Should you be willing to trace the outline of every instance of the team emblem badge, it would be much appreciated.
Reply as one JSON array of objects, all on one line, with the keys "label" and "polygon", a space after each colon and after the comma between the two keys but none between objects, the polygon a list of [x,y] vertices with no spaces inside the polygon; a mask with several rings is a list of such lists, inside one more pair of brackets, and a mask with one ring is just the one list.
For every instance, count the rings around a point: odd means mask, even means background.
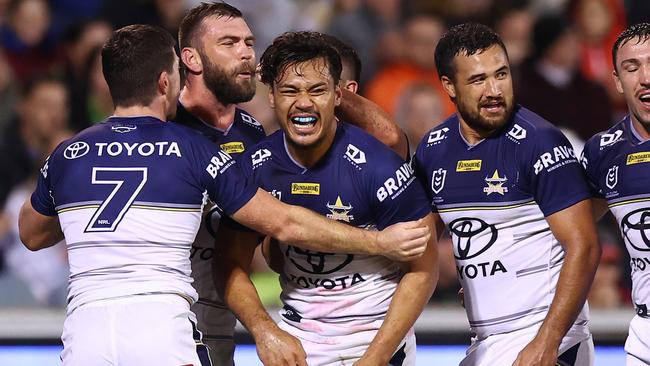
[{"label": "team emblem badge", "polygon": [[439,194],[443,188],[444,187],[447,170],[445,170],[441,168],[438,168],[440,169],[434,171],[432,175],[432,178],[431,187],[434,193]]},{"label": "team emblem badge", "polygon": [[354,216],[348,214],[353,208],[351,204],[345,205],[343,204],[340,196],[336,196],[338,197],[333,205],[328,202],[326,206],[332,213],[326,215],[327,218],[335,220],[349,222],[354,219]]},{"label": "team emblem badge", "polygon": [[493,193],[497,193],[503,195],[508,192],[508,188],[502,185],[507,181],[507,177],[505,175],[502,177],[499,176],[498,170],[495,170],[492,177],[485,177],[485,182],[489,185],[482,190],[488,195]]},{"label": "team emblem badge", "polygon": [[606,178],[606,186],[610,189],[615,189],[613,188],[617,185],[618,177],[618,172],[619,166],[617,165],[613,165],[608,171]]}]

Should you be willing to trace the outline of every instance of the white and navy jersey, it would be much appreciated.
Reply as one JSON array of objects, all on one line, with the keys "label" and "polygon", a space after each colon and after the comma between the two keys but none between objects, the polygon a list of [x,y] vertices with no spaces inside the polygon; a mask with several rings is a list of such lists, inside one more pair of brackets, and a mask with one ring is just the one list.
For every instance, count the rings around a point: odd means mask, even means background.
[{"label": "white and navy jersey", "polygon": [[189,251],[199,226],[203,206],[207,195],[227,214],[237,212],[257,191],[241,173],[233,158],[195,131],[151,117],[119,118],[112,117],[105,122],[87,129],[58,146],[42,168],[37,188],[31,199],[34,209],[45,215],[58,215],[68,248],[70,269],[68,311],[93,300],[156,292],[178,293],[196,300],[196,292],[191,285]]},{"label": "white and navy jersey", "polygon": [[632,296],[638,315],[648,317],[648,306],[650,306],[650,141],[641,139],[628,116],[610,129],[594,136],[585,145],[582,161],[595,194],[607,201],[609,207],[616,219],[631,259]]},{"label": "white and navy jersey", "polygon": [[[339,122],[332,146],[316,165],[310,168],[303,167],[291,157],[287,150],[283,131],[278,131],[241,157],[242,170],[259,186],[283,202],[308,208],[324,216],[361,228],[381,230],[394,223],[419,219],[429,212],[428,199],[410,166],[380,142],[359,128]],[[293,328],[292,333],[319,343],[330,336],[343,336],[361,330],[378,329],[387,311],[393,294],[402,274],[397,264],[381,256],[323,253],[300,248],[287,243],[281,243],[280,248],[285,257],[281,278],[282,293],[281,298],[285,306],[281,313],[283,320]]]},{"label": "white and navy jersey", "polygon": [[[200,227],[191,249],[190,257],[194,281],[193,286],[197,290],[199,298],[193,309],[197,316],[199,327],[204,333],[203,339],[207,341],[216,340],[231,339],[236,320],[217,292],[214,284],[212,270],[212,259],[214,254],[216,234],[221,217],[218,208],[214,207],[204,214]],[[225,131],[220,130],[206,123],[189,113],[179,101],[174,123],[178,123],[198,131],[237,160],[243,152],[251,148],[266,137],[261,124],[245,111],[237,108],[232,125]]]},{"label": "white and navy jersey", "polygon": [[[570,144],[557,128],[525,108],[517,106],[513,118],[496,134],[472,146],[462,137],[458,117],[454,115],[428,133],[419,144],[414,159],[416,173],[426,183],[433,210],[438,212],[450,231],[458,276],[465,293],[465,306],[471,329],[481,338],[526,327],[544,319],[552,301],[565,252],[552,233],[545,218],[591,196],[578,160]],[[578,323],[586,323],[588,316],[586,306],[578,317]]]}]

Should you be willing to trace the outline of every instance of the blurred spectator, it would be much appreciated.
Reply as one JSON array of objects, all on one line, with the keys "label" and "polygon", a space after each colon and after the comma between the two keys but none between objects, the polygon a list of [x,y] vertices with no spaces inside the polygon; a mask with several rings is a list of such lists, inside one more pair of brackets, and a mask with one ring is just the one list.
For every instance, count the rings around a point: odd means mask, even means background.
[{"label": "blurred spectator", "polygon": [[444,112],[442,98],[437,89],[428,83],[416,82],[405,89],[399,98],[396,110],[395,119],[402,128],[408,137],[411,153],[413,153],[418,144],[425,134],[441,122],[447,117]]},{"label": "blurred spectator", "polygon": [[105,1],[101,12],[102,18],[110,22],[115,29],[131,24],[149,24],[159,26],[167,30],[176,37],[178,32],[178,27],[182,18],[189,7],[189,2],[186,0],[131,0],[127,11],[125,11],[125,4],[121,1]]},{"label": "blurred spectator", "polygon": [[7,58],[17,79],[22,82],[35,75],[49,72],[58,61],[57,53],[50,29],[51,19],[50,10],[46,0],[12,0],[8,9],[9,22],[0,29],[0,39],[5,49]]},{"label": "blurred spectator", "polygon": [[114,110],[112,99],[109,89],[102,72],[101,55],[101,47],[99,46],[93,49],[86,59],[86,64],[84,70],[84,74],[87,81],[87,93],[85,97],[85,102],[82,106],[91,125],[104,120],[112,114]]},{"label": "blurred spectator", "polygon": [[[368,84],[366,96],[391,115],[395,115],[397,101],[402,92],[410,85],[417,82],[425,82],[437,89],[441,96],[444,117],[454,112],[453,105],[443,90],[436,71],[434,55],[437,43],[444,29],[442,22],[437,18],[429,16],[415,16],[407,20],[403,33],[403,60],[382,69]],[[364,59],[364,68],[366,64]]]},{"label": "blurred spectator", "polygon": [[[3,249],[6,260],[6,267],[0,282],[0,291],[5,299],[0,300],[0,304],[9,305],[34,305],[63,307],[66,303],[68,277],[69,273],[65,246],[62,242],[38,252],[31,252],[20,241],[18,231],[18,217],[22,204],[34,189],[35,179],[14,187],[9,197],[3,211],[10,224],[10,230],[5,237],[5,245]],[[25,287],[31,295],[31,298],[19,295],[25,292]],[[20,304],[14,303],[19,300]]]},{"label": "blurred spectator", "polygon": [[[580,39],[581,47],[581,70],[585,77],[598,83],[606,89],[618,115],[622,117],[627,111],[627,107],[623,98],[622,94],[618,93],[612,80],[613,65],[611,58],[612,47],[617,37],[625,27],[625,17],[624,10],[621,0],[572,0],[568,11],[573,15]],[[613,121],[620,118],[612,118]]]},{"label": "blurred spectator", "polygon": [[[112,33],[112,28],[107,22],[98,20],[75,24],[65,31],[63,49],[65,64],[65,80],[70,96],[70,128],[76,132],[90,125],[91,119],[88,115],[87,102],[89,90],[94,82],[91,68],[96,61],[98,50]],[[99,71],[100,77],[105,85],[100,67]],[[112,102],[109,107],[112,108]]]},{"label": "blurred spectator", "polygon": [[531,59],[523,66],[519,81],[515,86],[519,102],[553,123],[561,127],[566,127],[576,132],[582,140],[586,140],[597,132],[610,128],[612,117],[612,109],[605,88],[585,78],[579,70],[580,55],[579,40],[575,31],[565,18],[553,15],[546,15],[536,21],[533,32],[534,48]]},{"label": "blurred spectator", "polygon": [[401,17],[400,0],[360,0],[357,4],[351,3],[347,5],[355,7],[334,15],[331,23],[327,32],[354,48],[358,53],[364,65],[361,80],[362,85],[371,77],[382,64],[395,57],[395,52],[399,52],[400,45],[395,35],[399,29]]},{"label": "blurred spectator", "polygon": [[60,81],[50,78],[39,78],[31,81],[25,86],[22,96],[17,108],[17,113],[0,145],[0,154],[4,157],[0,162],[0,207],[4,206],[7,198],[13,187],[25,181],[37,171],[45,158],[63,138],[70,134],[67,130],[68,116],[68,94],[64,84]]},{"label": "blurred spectator", "polygon": [[14,76],[3,51],[0,48],[0,141],[3,141],[5,133],[13,116],[15,103],[17,103],[18,95],[14,81]]},{"label": "blurred spectator", "polygon": [[535,20],[535,16],[529,8],[527,0],[509,0],[507,1],[498,1],[492,9],[490,18],[493,25],[493,29],[500,35],[507,49],[511,70],[516,84],[518,80],[518,74],[521,64],[529,57],[532,46],[532,28]]}]

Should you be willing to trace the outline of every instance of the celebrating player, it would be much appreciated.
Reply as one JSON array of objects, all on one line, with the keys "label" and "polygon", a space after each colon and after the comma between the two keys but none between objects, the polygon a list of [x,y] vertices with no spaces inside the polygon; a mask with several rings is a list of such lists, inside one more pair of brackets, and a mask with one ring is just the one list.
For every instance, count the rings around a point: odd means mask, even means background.
[{"label": "celebrating player", "polygon": [[603,216],[609,206],[618,223],[631,260],[632,274],[632,297],[636,310],[636,315],[631,322],[625,348],[627,355],[627,366],[635,366],[650,365],[650,345],[647,339],[650,323],[648,309],[650,302],[650,275],[646,268],[650,247],[648,219],[650,212],[648,205],[650,198],[650,171],[647,164],[650,160],[649,142],[650,136],[650,22],[629,26],[618,38],[613,47],[614,79],[618,91],[623,94],[630,112],[623,120],[608,130],[594,136],[587,142],[583,154],[583,164],[596,194],[595,204],[597,217]]},{"label": "celebrating player", "polygon": [[[314,251],[290,240],[280,240],[280,252],[283,256],[281,278],[283,308],[281,324],[276,325],[265,311],[248,276],[251,257],[257,241],[255,233],[236,230],[223,224],[219,232],[226,245],[215,261],[215,279],[227,303],[254,337],[259,355],[265,365],[387,365],[413,365],[415,361],[415,342],[412,326],[432,292],[437,280],[437,249],[433,238],[422,257],[403,266],[382,257]],[[338,54],[321,34],[312,31],[283,34],[266,50],[261,60],[261,79],[270,86],[269,99],[283,128],[242,156],[241,163],[246,175],[279,200],[312,209],[331,219],[372,230],[379,229],[396,222],[421,218],[431,225],[427,200],[409,165],[381,143],[356,127],[336,122],[333,109],[340,103],[341,91],[338,85],[341,63]]]},{"label": "celebrating player", "polygon": [[593,345],[587,325],[588,315],[585,299],[593,279],[600,255],[591,209],[589,191],[578,161],[568,141],[555,127],[532,112],[514,103],[512,83],[507,53],[499,36],[483,25],[468,23],[451,28],[441,39],[436,49],[436,64],[444,88],[456,106],[457,113],[429,132],[419,144],[414,159],[417,174],[426,184],[437,220],[443,220],[451,234],[459,279],[464,289],[465,306],[474,339],[461,365],[546,365],[591,365],[593,361]]}]

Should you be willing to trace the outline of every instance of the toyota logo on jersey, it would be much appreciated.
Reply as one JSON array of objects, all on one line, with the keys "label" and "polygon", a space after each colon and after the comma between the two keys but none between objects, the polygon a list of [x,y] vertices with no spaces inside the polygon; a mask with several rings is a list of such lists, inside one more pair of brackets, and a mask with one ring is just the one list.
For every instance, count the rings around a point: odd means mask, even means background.
[{"label": "toyota logo on jersey", "polygon": [[65,149],[63,154],[66,159],[70,160],[79,158],[85,155],[89,152],[89,146],[86,142],[81,141],[75,142],[70,145]]},{"label": "toyota logo on jersey", "polygon": [[650,251],[650,208],[640,208],[625,215],[621,221],[621,230],[625,238],[632,247],[640,251]]},{"label": "toyota logo on jersey", "polygon": [[[303,272],[307,273],[320,275],[325,274],[329,274],[341,270],[353,260],[354,256],[350,254],[344,256],[331,253],[326,253],[301,249],[296,247],[289,246],[287,249],[286,254],[290,259],[294,266]],[[290,251],[294,251],[293,255],[288,254]]]},{"label": "toyota logo on jersey", "polygon": [[[498,236],[498,232],[494,225],[491,225],[480,219],[474,218],[463,217],[450,222],[449,227],[450,232],[455,245],[453,247],[455,258],[461,260],[471,259],[483,253],[495,243]],[[487,231],[487,235],[479,235]]]}]

